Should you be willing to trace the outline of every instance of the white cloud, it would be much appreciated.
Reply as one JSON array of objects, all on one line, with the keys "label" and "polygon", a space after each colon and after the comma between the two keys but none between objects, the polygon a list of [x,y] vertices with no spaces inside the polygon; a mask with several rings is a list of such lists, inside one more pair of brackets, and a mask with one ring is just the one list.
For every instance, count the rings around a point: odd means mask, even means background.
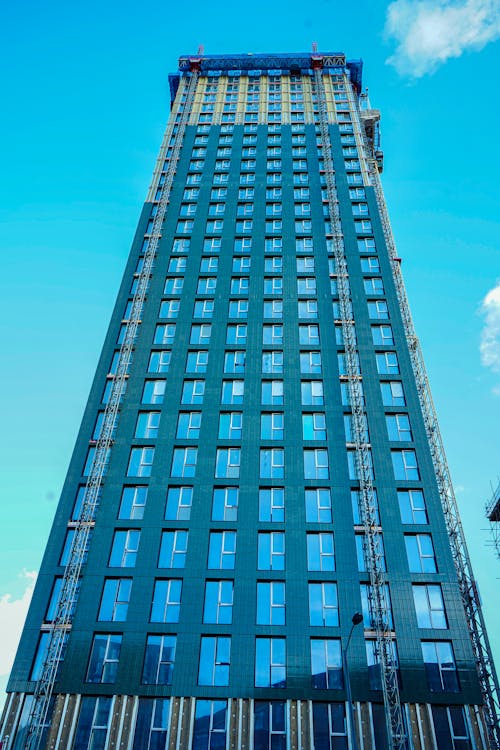
[{"label": "white cloud", "polygon": [[417,78],[432,72],[448,59],[458,57],[467,51],[481,50],[488,43],[500,38],[500,0],[395,0],[388,5],[385,30],[388,37],[394,38],[397,43],[396,51],[387,61],[402,75]]},{"label": "white cloud", "polygon": [[0,651],[0,676],[6,675],[10,673],[17,648],[21,632],[26,616],[32,595],[37,576],[36,571],[28,571],[24,570],[20,576],[26,580],[26,587],[20,599],[12,599],[11,594],[6,594],[0,597],[0,636],[2,644]]},{"label": "white cloud", "polygon": [[[484,366],[489,368],[495,372],[500,372],[500,282],[488,292],[482,302],[481,308],[481,312],[484,316],[484,325],[481,332],[480,347],[481,362]],[[493,388],[494,395],[500,395],[500,384]]]}]

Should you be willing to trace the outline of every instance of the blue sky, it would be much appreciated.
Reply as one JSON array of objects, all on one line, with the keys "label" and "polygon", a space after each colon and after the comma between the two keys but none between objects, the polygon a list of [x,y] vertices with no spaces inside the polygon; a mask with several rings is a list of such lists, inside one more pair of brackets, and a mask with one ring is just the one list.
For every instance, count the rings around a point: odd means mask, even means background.
[{"label": "blue sky", "polygon": [[2,417],[0,494],[5,511],[0,531],[0,689],[4,686],[48,534],[139,213],[147,189],[168,113],[168,73],[175,70],[179,54],[194,53],[202,42],[207,54],[229,52],[308,51],[315,40],[320,50],[339,51],[364,60],[364,79],[373,105],[381,109],[385,166],[383,181],[416,327],[421,342],[497,662],[500,666],[499,562],[489,546],[483,507],[499,477],[498,444],[500,381],[499,155],[497,129],[500,113],[495,74],[500,69],[500,0],[413,0],[304,3],[256,0],[238,14],[226,2],[148,3],[116,2],[27,2],[5,6],[0,48],[0,66],[4,72],[0,142],[4,178],[0,187],[1,306],[0,329],[4,358],[0,404]]}]

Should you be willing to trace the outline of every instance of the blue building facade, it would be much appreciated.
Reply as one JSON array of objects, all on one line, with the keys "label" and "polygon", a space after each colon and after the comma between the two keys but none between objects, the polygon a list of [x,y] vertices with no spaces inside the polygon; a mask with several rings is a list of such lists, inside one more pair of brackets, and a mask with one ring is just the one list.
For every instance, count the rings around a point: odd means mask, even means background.
[{"label": "blue building facade", "polygon": [[[6,748],[29,747],[35,721],[40,747],[85,750],[101,748],[178,748],[335,749],[352,747],[493,748],[481,707],[484,701],[447,523],[398,284],[398,259],[392,255],[373,171],[382,169],[377,135],[379,114],[361,96],[361,63],[337,54],[312,54],[185,57],[171,78],[172,111],[115,306],[8,687],[2,734]],[[35,709],[41,680],[47,687],[47,659],[70,575],[75,587],[42,722]],[[355,417],[353,403],[357,392],[363,413]],[[399,719],[405,738],[390,734]],[[124,361],[127,338],[132,337],[130,361]],[[103,476],[92,486],[101,455]],[[359,611],[364,621],[353,628],[352,616]]]}]

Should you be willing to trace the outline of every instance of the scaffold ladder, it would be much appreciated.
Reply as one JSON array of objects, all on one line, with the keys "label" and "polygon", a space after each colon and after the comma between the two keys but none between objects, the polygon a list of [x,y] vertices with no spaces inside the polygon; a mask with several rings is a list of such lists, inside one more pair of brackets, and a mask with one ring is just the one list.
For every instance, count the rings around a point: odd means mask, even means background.
[{"label": "scaffold ladder", "polygon": [[390,258],[393,276],[424,422],[451,548],[475,659],[484,705],[484,716],[491,748],[500,749],[500,689],[482,611],[479,594],[474,576],[449,469],[419,341],[416,335],[402,275],[400,261],[397,252],[376,160],[361,124],[358,106],[352,91],[351,84],[347,81],[348,94],[350,99],[354,128],[369,167],[370,182],[374,189],[386,244]]},{"label": "scaffold ladder", "polygon": [[129,318],[126,323],[124,334],[112,383],[110,396],[104,412],[102,424],[85,488],[80,517],[76,525],[68,561],[63,574],[61,589],[56,608],[56,612],[50,631],[50,637],[40,676],[35,686],[28,722],[25,744],[25,750],[38,750],[44,729],[47,723],[50,704],[59,667],[62,660],[67,635],[70,631],[80,578],[96,510],[117,424],[121,400],[125,392],[130,363],[158,247],[182,144],[199,76],[199,70],[194,62],[186,89],[186,96],[176,134],[174,130],[172,152],[159,198],[151,232],[144,254],[143,265],[138,277]]},{"label": "scaffold ladder", "polygon": [[328,120],[328,114],[322,69],[321,56],[313,56],[314,79],[319,115],[319,120],[330,221],[332,228],[333,249],[336,267],[339,304],[344,344],[349,397],[352,411],[352,433],[359,486],[360,507],[365,535],[365,558],[371,586],[371,606],[376,636],[377,654],[380,665],[389,750],[403,750],[408,746],[399,692],[397,659],[393,633],[390,626],[390,608],[383,565],[382,539],[378,523],[376,501],[372,478],[372,465],[370,445],[367,441],[362,379],[359,373],[356,335],[351,303],[348,271],[340,215]]}]

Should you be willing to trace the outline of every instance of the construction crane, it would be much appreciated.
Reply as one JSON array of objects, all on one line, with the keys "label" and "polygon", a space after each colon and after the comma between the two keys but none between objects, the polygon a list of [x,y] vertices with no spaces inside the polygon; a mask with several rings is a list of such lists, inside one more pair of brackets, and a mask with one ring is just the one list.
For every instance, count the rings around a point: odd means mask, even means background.
[{"label": "construction crane", "polygon": [[[500,689],[485,624],[476,582],[472,568],[447,461],[420,345],[413,324],[401,270],[401,260],[397,252],[380,179],[381,163],[376,138],[369,140],[361,121],[360,110],[349,82],[347,82],[354,128],[358,146],[369,167],[369,177],[375,193],[385,240],[391,262],[393,276],[424,422],[451,548],[475,659],[484,705],[484,716],[491,748],[500,749]],[[368,108],[368,120],[373,120],[368,98],[366,93],[364,98]]]},{"label": "construction crane", "polygon": [[[336,269],[340,313],[344,345],[349,398],[352,412],[352,434],[359,487],[360,508],[365,534],[365,549],[366,567],[370,577],[371,593],[370,601],[376,637],[377,655],[380,665],[389,750],[402,750],[407,748],[407,738],[399,692],[397,659],[393,632],[390,625],[390,609],[384,569],[382,540],[378,522],[376,499],[372,478],[372,464],[370,444],[367,440],[362,378],[359,372],[355,326],[352,309],[348,274],[329,130],[328,115],[322,69],[322,56],[313,52],[312,63],[314,74],[314,84],[318,107],[320,132]],[[350,87],[349,80],[345,76],[346,86]]]},{"label": "construction crane", "polygon": [[63,659],[66,640],[70,630],[77,597],[81,571],[84,564],[90,536],[105,474],[112,447],[118,419],[121,400],[125,392],[132,355],[156,255],[183,140],[189,117],[199,75],[199,59],[192,58],[191,74],[185,89],[186,96],[177,130],[170,131],[171,158],[166,168],[165,179],[159,196],[151,232],[144,254],[143,265],[138,277],[129,317],[127,321],[112,384],[110,396],[104,412],[100,433],[95,445],[95,451],[85,488],[80,516],[77,522],[67,564],[64,571],[60,593],[40,676],[35,686],[32,705],[28,719],[25,746],[25,750],[38,750],[49,716],[49,710],[59,667]]}]

